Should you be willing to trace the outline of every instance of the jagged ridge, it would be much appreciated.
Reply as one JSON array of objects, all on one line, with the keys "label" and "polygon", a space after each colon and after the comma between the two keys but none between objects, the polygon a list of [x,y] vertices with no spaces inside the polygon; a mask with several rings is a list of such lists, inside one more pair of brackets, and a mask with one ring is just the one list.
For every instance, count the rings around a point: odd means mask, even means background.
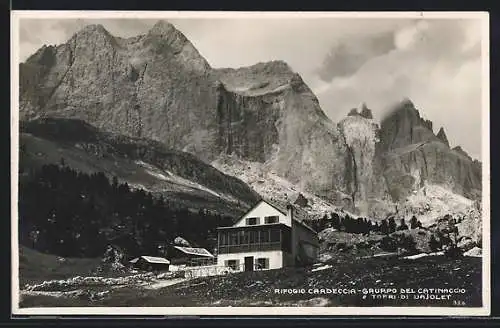
[{"label": "jagged ridge", "polygon": [[[449,150],[444,133],[433,134],[431,122],[422,118],[411,101],[407,98],[374,130],[371,122],[372,112],[364,103],[359,114],[356,109],[352,114],[355,121],[336,124],[330,121],[320,107],[316,97],[300,76],[281,60],[235,69],[213,69],[183,34],[168,22],[160,21],[146,34],[126,39],[114,37],[101,26],[90,26],[75,34],[66,44],[43,48],[21,65],[21,119],[30,119],[43,116],[78,118],[106,131],[158,141],[170,148],[187,151],[207,162],[215,161],[221,154],[232,155],[263,164],[264,169],[283,177],[304,190],[308,190],[338,205],[343,205],[346,199],[369,213],[381,202],[400,201],[424,180],[449,185],[456,192],[476,198],[480,187],[480,164],[469,160],[459,149]],[[353,139],[349,129],[357,125],[363,131],[373,131],[368,135]],[[443,171],[448,166],[452,174]]]}]

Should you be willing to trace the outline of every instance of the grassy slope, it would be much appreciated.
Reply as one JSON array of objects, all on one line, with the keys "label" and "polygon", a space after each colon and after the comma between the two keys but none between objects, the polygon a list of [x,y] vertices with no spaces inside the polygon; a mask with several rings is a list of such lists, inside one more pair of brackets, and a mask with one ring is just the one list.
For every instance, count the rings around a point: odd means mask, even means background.
[{"label": "grassy slope", "polygon": [[29,134],[21,134],[21,140],[26,147],[28,151],[22,154],[21,163],[24,168],[37,167],[48,163],[58,164],[61,158],[64,158],[66,165],[76,170],[88,173],[99,172],[104,172],[111,179],[112,176],[117,176],[120,180],[128,182],[132,186],[138,186],[158,194],[163,194],[166,198],[171,200],[186,207],[195,209],[202,208],[212,209],[231,216],[240,216],[243,210],[235,204],[220,198],[206,191],[162,180],[149,173],[144,167],[129,159],[116,156],[99,157],[95,157],[85,151],[64,143],[58,143],[33,136]]},{"label": "grassy slope", "polygon": [[58,256],[41,253],[23,246],[20,246],[19,253],[19,272],[20,286],[23,286],[28,283],[39,283],[48,280],[67,279],[78,275],[85,276],[90,274],[100,264],[100,259],[65,258],[64,261],[60,261]]},{"label": "grassy slope", "polygon": [[325,298],[328,306],[378,306],[382,305],[405,306],[454,306],[453,301],[416,301],[411,299],[407,301],[385,301],[362,299],[362,294],[348,296],[299,294],[291,295],[282,295],[274,293],[275,288],[351,288],[359,289],[366,288],[435,288],[458,287],[466,289],[466,293],[453,298],[465,302],[466,306],[481,306],[481,260],[477,258],[463,258],[452,260],[441,257],[428,257],[415,260],[405,260],[394,258],[373,258],[353,260],[345,260],[333,263],[331,268],[315,272],[302,268],[291,268],[261,272],[240,273],[222,277],[213,277],[201,278],[156,290],[148,290],[132,286],[120,289],[112,290],[108,297],[92,302],[87,299],[41,296],[25,296],[21,304],[22,307],[37,306],[128,306],[143,307],[194,306],[292,306],[300,304],[304,306],[311,305],[308,300],[320,297]]}]

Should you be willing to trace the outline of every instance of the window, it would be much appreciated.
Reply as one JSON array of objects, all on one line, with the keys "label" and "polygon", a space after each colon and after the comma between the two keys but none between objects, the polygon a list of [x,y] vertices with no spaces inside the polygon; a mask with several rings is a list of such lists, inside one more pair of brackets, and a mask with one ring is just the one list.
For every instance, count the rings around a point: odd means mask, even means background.
[{"label": "window", "polygon": [[240,236],[239,243],[242,244],[248,244],[249,242],[249,232],[247,231],[240,231],[239,234],[240,232]]},{"label": "window", "polygon": [[238,243],[238,236],[236,232],[231,232],[230,235],[230,241],[229,245],[237,245]]},{"label": "window", "polygon": [[260,232],[260,242],[262,243],[269,242],[270,240],[270,234],[269,227],[268,229],[264,229],[264,230]]},{"label": "window", "polygon": [[280,242],[281,240],[281,236],[280,229],[277,227],[272,227],[271,230],[270,241],[273,242]]},{"label": "window", "polygon": [[257,265],[257,270],[268,269],[269,269],[269,258],[259,258],[258,257],[256,267]]},{"label": "window", "polygon": [[223,232],[219,232],[219,244],[222,246],[229,244],[228,243],[227,233]]},{"label": "window", "polygon": [[258,237],[258,231],[252,231],[248,232],[250,233],[250,243],[253,244],[254,244],[259,242]]},{"label": "window", "polygon": [[228,267],[229,267],[234,270],[238,270],[239,268],[239,260],[226,260],[225,262],[225,266]]},{"label": "window", "polygon": [[247,218],[246,221],[247,221],[247,225],[255,225],[259,224],[259,218],[257,217],[250,217],[252,218]]},{"label": "window", "polygon": [[277,216],[269,216],[265,217],[265,224],[270,224],[277,223],[279,221],[279,217]]}]

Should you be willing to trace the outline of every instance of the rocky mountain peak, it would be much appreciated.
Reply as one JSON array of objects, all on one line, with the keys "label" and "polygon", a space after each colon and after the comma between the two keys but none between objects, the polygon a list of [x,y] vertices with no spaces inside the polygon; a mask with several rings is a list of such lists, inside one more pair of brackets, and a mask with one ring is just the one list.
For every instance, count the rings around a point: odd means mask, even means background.
[{"label": "rocky mountain peak", "polygon": [[181,34],[181,32],[176,29],[173,24],[172,24],[167,21],[163,20],[159,20],[159,21],[155,23],[149,31],[149,34],[156,35],[164,36],[168,35],[172,33],[177,34]]},{"label": "rocky mountain peak", "polygon": [[366,119],[373,119],[373,115],[371,110],[367,107],[366,103],[362,103],[359,109],[357,108],[353,108],[348,112],[347,116],[358,116],[362,117]]},{"label": "rocky mountain peak", "polygon": [[385,150],[399,148],[412,144],[434,140],[436,139],[432,129],[432,122],[421,117],[413,102],[410,99],[406,98],[395,105],[389,115],[384,118],[381,123],[381,141]]},{"label": "rocky mountain peak", "polygon": [[78,40],[94,38],[98,37],[113,38],[113,37],[109,32],[103,25],[99,24],[91,24],[85,26],[74,34],[70,40]]},{"label": "rocky mountain peak", "polygon": [[264,67],[274,72],[293,72],[293,70],[285,61],[281,60],[274,60],[269,62],[263,63],[263,67]]},{"label": "rocky mountain peak", "polygon": [[363,102],[361,106],[361,110],[360,115],[365,118],[368,119],[373,119],[373,115],[371,110],[367,107],[366,103]]},{"label": "rocky mountain peak", "polygon": [[[281,60],[259,63],[246,67],[213,69],[187,38],[170,23],[160,20],[146,34],[128,39],[114,38],[101,25],[90,25],[78,32],[70,42],[55,47],[46,46],[33,55],[33,61],[20,66],[20,114],[25,118],[48,116],[80,119],[102,130],[127,136],[156,140],[168,147],[189,152],[206,162],[211,162],[223,153],[256,163],[263,163],[279,177],[341,205],[347,196],[355,204],[367,210],[373,205],[367,199],[374,194],[381,199],[391,196],[393,200],[403,199],[413,190],[417,180],[433,179],[441,184],[446,174],[443,170],[452,171],[457,182],[457,192],[466,193],[479,188],[480,182],[477,165],[472,168],[465,157],[445,147],[442,141],[444,133],[433,134],[431,122],[422,118],[414,103],[408,97],[396,104],[390,114],[382,120],[380,128],[371,121],[372,113],[365,103],[351,111],[348,117],[337,124],[332,123],[322,110],[316,97],[303,80],[287,63]],[[458,167],[449,169],[445,163],[453,163]],[[447,160],[450,154],[460,160]]]},{"label": "rocky mountain peak", "polygon": [[361,115],[358,112],[357,108],[352,108],[347,115],[348,116],[356,116]]},{"label": "rocky mountain peak", "polygon": [[455,146],[457,147],[452,148],[452,150],[470,159],[471,161],[472,159],[468,153],[460,146]]},{"label": "rocky mountain peak", "polygon": [[273,60],[271,61],[265,62],[261,62],[247,67],[248,70],[254,73],[273,74],[293,73],[292,69],[285,61],[281,60]]},{"label": "rocky mountain peak", "polygon": [[85,32],[93,32],[109,34],[109,33],[106,29],[102,24],[90,24],[88,25],[87,25],[80,31]]},{"label": "rocky mountain peak", "polygon": [[49,66],[52,65],[56,49],[54,46],[50,45],[44,45],[25,61],[34,64]]},{"label": "rocky mountain peak", "polygon": [[174,25],[164,20],[161,20],[155,23],[145,36],[143,45],[152,50],[154,54],[161,58],[171,59],[172,58],[177,58],[183,64],[185,68],[197,70],[199,72],[205,72],[210,69],[210,65],[208,63],[182,32],[177,29]]},{"label": "rocky mountain peak", "polygon": [[443,127],[442,126],[437,134],[437,138],[439,139],[449,147],[449,142],[446,135]]},{"label": "rocky mountain peak", "polygon": [[415,109],[415,105],[414,104],[411,100],[410,98],[406,97],[402,99],[399,105],[401,108],[414,109]]}]

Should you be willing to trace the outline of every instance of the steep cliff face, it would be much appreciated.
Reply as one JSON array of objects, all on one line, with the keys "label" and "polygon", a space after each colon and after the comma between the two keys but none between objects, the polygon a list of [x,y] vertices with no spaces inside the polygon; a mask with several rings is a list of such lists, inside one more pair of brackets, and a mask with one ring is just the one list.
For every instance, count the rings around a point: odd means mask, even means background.
[{"label": "steep cliff face", "polygon": [[235,154],[246,160],[266,163],[266,167],[303,188],[313,190],[322,196],[341,201],[345,191],[345,167],[350,165],[346,158],[346,145],[337,126],[328,119],[321,109],[317,99],[298,74],[281,60],[238,69],[212,69],[188,40],[170,24],[160,21],[147,34],[127,39],[114,37],[99,25],[88,26],[74,35],[67,43],[56,47],[44,47],[21,65],[21,118],[26,120],[46,116],[81,119],[101,129],[134,137],[147,138],[161,142],[169,147],[190,152],[207,162],[213,161],[221,154]]},{"label": "steep cliff face", "polygon": [[382,151],[390,151],[394,149],[398,149],[410,145],[438,140],[432,130],[432,122],[421,117],[419,112],[411,101],[412,100],[406,99],[394,107],[392,112],[389,116],[382,120],[380,130],[380,147]]},{"label": "steep cliff face", "polygon": [[385,118],[381,124],[378,152],[383,162],[384,174],[392,198],[396,200],[402,200],[412,192],[422,187],[424,182],[445,186],[454,192],[472,199],[478,199],[481,194],[481,166],[478,161],[473,161],[465,152],[454,149],[450,149],[443,129],[435,136],[432,131],[432,123],[421,118],[418,111],[410,101],[406,100],[397,106],[392,114]]},{"label": "steep cliff face", "polygon": [[[376,148],[379,141],[379,126],[371,119],[366,118],[360,115],[350,115],[339,123],[340,129],[344,138],[347,154],[346,163],[349,169],[345,170],[346,186],[351,199],[361,213],[371,213],[376,212],[377,203],[388,201],[388,191],[385,181],[380,173],[383,172],[380,160],[376,153]],[[369,110],[365,107],[364,111],[365,113]]]},{"label": "steep cliff face", "polygon": [[218,104],[219,134],[218,145],[224,154],[234,154],[251,161],[266,163],[265,167],[304,189],[312,190],[337,202],[341,202],[342,196],[336,191],[345,191],[344,175],[346,164],[346,149],[343,137],[337,126],[329,120],[321,109],[317,99],[298,74],[294,73],[286,63],[279,61],[262,63],[249,67],[238,69],[223,69],[216,72],[224,87],[220,86]]},{"label": "steep cliff face", "polygon": [[146,34],[126,39],[111,36],[101,25],[88,26],[74,35],[67,43],[56,46],[44,46],[20,66],[20,114],[22,121],[45,116],[81,119],[103,130],[128,136],[158,141],[170,148],[188,152],[210,164],[224,156],[236,156],[247,162],[257,162],[264,172],[284,178],[300,189],[322,197],[336,205],[350,204],[367,214],[392,210],[392,204],[403,200],[426,181],[447,186],[455,192],[473,198],[480,195],[481,165],[458,148],[450,149],[443,129],[436,137],[432,130],[432,122],[423,119],[410,100],[405,100],[378,126],[374,124],[371,110],[363,103],[359,113],[356,108],[339,124],[333,123],[323,112],[316,97],[298,74],[281,60],[235,69],[213,69],[183,34],[166,22],[160,21]]},{"label": "steep cliff face", "polygon": [[21,118],[27,119],[46,115],[82,119],[100,128],[135,137],[142,137],[160,141],[169,146],[178,148],[190,145],[196,150],[207,149],[207,153],[211,152],[212,132],[216,129],[215,110],[215,91],[209,65],[186,38],[170,24],[160,20],[147,34],[127,39],[117,38],[111,35],[100,25],[91,25],[78,32],[65,44],[55,47],[45,47],[21,65],[20,106]]},{"label": "steep cliff face", "polygon": [[[213,70],[188,40],[170,24],[160,20],[147,34],[127,39],[113,37],[101,25],[91,25],[78,32],[65,44],[55,47],[44,47],[21,65],[21,119],[30,119],[42,116],[50,116],[81,119],[105,130],[130,136],[157,140],[170,147],[187,151],[208,162],[212,161],[220,154],[234,153],[250,160],[265,162],[272,159],[274,168],[287,178],[328,191],[339,181],[334,176],[341,176],[342,168],[331,162],[344,149],[336,147],[338,131],[321,110],[316,98],[300,77],[285,63],[279,61],[259,64],[238,70],[228,69]],[[302,182],[304,176],[311,178]]]}]

